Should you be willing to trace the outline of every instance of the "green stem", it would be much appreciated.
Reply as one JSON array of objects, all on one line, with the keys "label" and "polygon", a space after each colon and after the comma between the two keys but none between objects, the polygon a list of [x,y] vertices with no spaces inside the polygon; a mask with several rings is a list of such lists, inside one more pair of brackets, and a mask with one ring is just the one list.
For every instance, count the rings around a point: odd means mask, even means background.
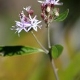
[{"label": "green stem", "polygon": [[47,55],[49,52],[41,43],[33,32],[34,31],[31,31],[32,35],[33,35],[37,42],[45,52]]},{"label": "green stem", "polygon": [[55,76],[56,80],[60,80],[59,79],[56,67],[54,61],[54,59],[52,59],[51,52],[51,48],[50,35],[50,31],[49,20],[47,24],[48,32],[48,47],[50,51],[49,53],[50,59],[52,66]]},{"label": "green stem", "polygon": [[57,71],[57,67],[56,69],[54,61],[52,58],[52,66],[55,76],[56,80],[60,80],[59,79]]},{"label": "green stem", "polygon": [[49,24],[47,25],[48,31],[48,48],[50,49],[51,48],[50,37],[50,31]]}]

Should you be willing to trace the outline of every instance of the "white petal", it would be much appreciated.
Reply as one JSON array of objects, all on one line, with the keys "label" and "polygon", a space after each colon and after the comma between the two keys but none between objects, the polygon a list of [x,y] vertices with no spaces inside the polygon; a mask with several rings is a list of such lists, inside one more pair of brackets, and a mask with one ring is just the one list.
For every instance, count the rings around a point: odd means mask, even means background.
[{"label": "white petal", "polygon": [[35,15],[33,19],[34,20],[36,20],[37,15]]},{"label": "white petal", "polygon": [[16,26],[23,27],[21,22],[16,22]]},{"label": "white petal", "polygon": [[46,0],[46,3],[49,3],[50,1],[51,0]]},{"label": "white petal", "polygon": [[38,25],[38,26],[41,30],[42,25]]},{"label": "white petal", "polygon": [[32,27],[29,27],[28,30],[29,31]]},{"label": "white petal", "polygon": [[37,26],[35,27],[34,25],[33,28],[36,32],[37,30]]},{"label": "white petal", "polygon": [[37,1],[40,3],[44,3],[44,1]]},{"label": "white petal", "polygon": [[22,30],[21,27],[18,31],[18,35]]},{"label": "white petal", "polygon": [[35,23],[37,24],[35,25],[37,25],[43,21],[39,21]]},{"label": "white petal", "polygon": [[63,5],[63,3],[56,3],[53,5]]},{"label": "white petal", "polygon": [[56,2],[59,2],[59,0],[56,0]]},{"label": "white petal", "polygon": [[22,8],[27,11],[29,11],[31,7],[32,6],[29,6],[25,8]]},{"label": "white petal", "polygon": [[24,26],[26,27],[27,26],[31,26],[31,24],[30,23],[26,23],[25,21]]},{"label": "white petal", "polygon": [[30,20],[32,20],[30,13],[29,16]]},{"label": "white petal", "polygon": [[29,32],[28,31],[25,27],[24,30],[25,32]]}]

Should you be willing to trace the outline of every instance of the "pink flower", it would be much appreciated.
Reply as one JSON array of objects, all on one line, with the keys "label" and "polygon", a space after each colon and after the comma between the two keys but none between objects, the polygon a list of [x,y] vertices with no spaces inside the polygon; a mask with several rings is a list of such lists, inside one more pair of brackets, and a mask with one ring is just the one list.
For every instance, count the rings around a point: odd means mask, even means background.
[{"label": "pink flower", "polygon": [[46,0],[42,1],[38,0],[38,2],[46,5],[47,4],[59,5],[62,5],[64,3],[59,3],[59,0]]},{"label": "pink flower", "polygon": [[29,19],[31,26],[32,29],[33,27],[33,30],[37,31],[37,27],[39,27],[41,30],[42,25],[38,25],[42,22],[36,19],[37,16],[35,15],[33,19],[29,14]]},{"label": "pink flower", "polygon": [[[28,32],[32,29],[36,31],[37,31],[37,27],[41,28],[42,25],[38,25],[42,22],[36,19],[37,16],[34,16],[33,19],[29,13],[27,17],[26,16],[23,11],[22,11],[19,16],[20,16],[20,21],[16,21],[15,20],[16,24],[15,26],[12,26],[11,30],[17,30],[15,31],[19,33],[18,34],[23,30],[26,32]],[[24,8],[24,9],[29,11],[30,7],[26,8]]]}]

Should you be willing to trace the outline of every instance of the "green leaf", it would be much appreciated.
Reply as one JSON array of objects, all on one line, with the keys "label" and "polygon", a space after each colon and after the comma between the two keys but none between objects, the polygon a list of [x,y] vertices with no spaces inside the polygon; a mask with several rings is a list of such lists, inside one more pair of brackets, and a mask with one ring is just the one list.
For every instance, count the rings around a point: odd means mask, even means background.
[{"label": "green leaf", "polygon": [[63,47],[60,45],[56,45],[52,46],[51,52],[52,56],[54,59],[58,58],[61,54],[63,50]]},{"label": "green leaf", "polygon": [[45,52],[43,50],[38,48],[28,47],[24,46],[22,49],[26,54],[30,53],[39,52]]},{"label": "green leaf", "polygon": [[69,9],[66,10],[66,11],[62,13],[57,17],[53,20],[55,21],[61,21],[65,20],[68,15],[69,11]]},{"label": "green leaf", "polygon": [[25,55],[29,54],[32,54],[38,52],[44,52],[42,49],[30,47],[24,46],[4,46],[2,47],[1,45],[0,50],[0,52],[2,56],[7,56],[20,55],[27,54]]}]

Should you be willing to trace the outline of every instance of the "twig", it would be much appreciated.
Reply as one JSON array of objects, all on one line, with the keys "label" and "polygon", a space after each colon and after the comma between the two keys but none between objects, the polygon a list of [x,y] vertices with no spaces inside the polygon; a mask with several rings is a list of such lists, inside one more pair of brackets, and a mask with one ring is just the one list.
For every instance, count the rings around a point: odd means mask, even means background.
[{"label": "twig", "polygon": [[52,66],[55,76],[56,80],[60,80],[59,79],[57,71],[58,70],[55,66],[54,60],[52,58]]},{"label": "twig", "polygon": [[48,48],[50,49],[51,48],[50,37],[50,31],[49,24],[47,25],[48,31]]},{"label": "twig", "polygon": [[52,66],[55,76],[56,80],[60,80],[59,79],[56,67],[55,66],[54,60],[52,59],[51,52],[51,45],[50,41],[51,43],[50,38],[50,26],[49,19],[47,24],[48,32],[48,42],[49,54],[50,59]]},{"label": "twig", "polygon": [[31,31],[32,35],[33,35],[37,42],[45,52],[47,55],[49,51],[44,47],[38,39],[33,32],[34,31]]}]

